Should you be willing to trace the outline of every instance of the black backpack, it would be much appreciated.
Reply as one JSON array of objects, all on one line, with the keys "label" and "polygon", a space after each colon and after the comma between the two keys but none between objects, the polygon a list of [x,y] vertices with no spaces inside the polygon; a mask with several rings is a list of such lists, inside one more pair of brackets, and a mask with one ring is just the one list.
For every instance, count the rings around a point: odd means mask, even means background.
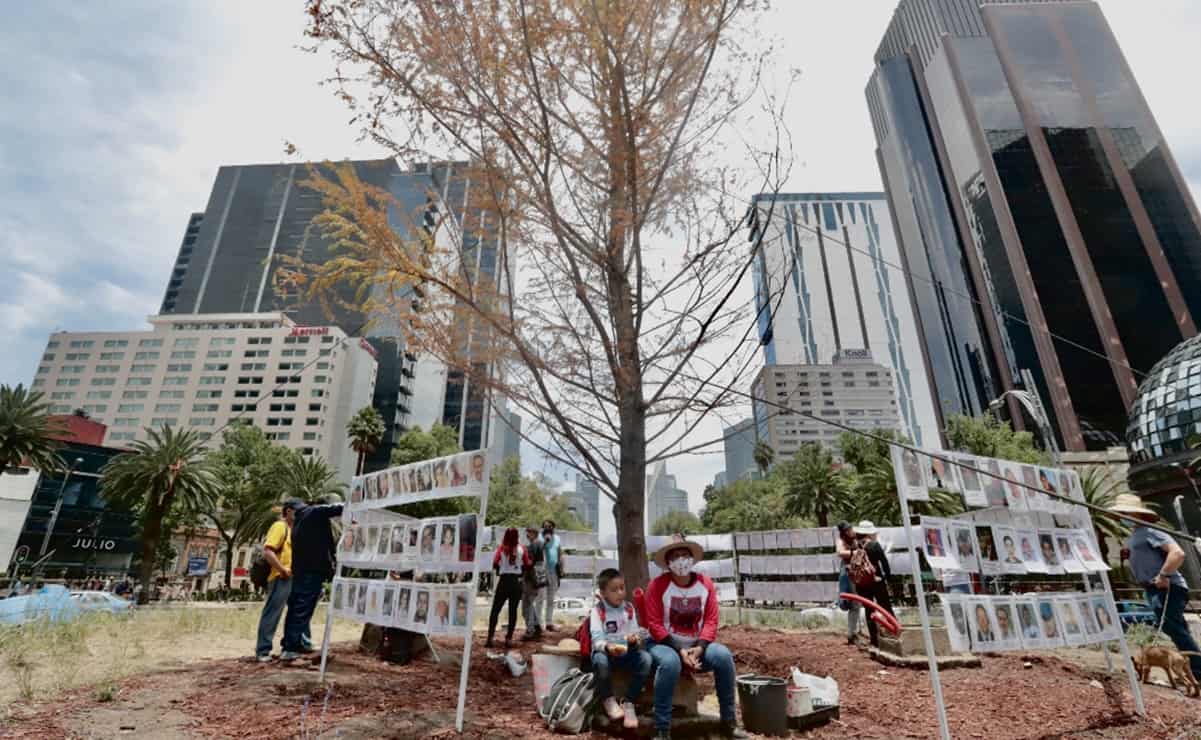
[{"label": "black backpack", "polygon": [[249,579],[254,586],[259,589],[265,589],[268,585],[270,575],[272,569],[261,548],[256,548],[249,572]]}]

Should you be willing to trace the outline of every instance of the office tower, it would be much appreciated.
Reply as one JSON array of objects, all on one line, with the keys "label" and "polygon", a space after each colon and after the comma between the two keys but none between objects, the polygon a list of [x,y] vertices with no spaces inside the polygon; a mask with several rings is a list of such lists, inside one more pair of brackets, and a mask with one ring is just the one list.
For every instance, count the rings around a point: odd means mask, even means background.
[{"label": "office tower", "polygon": [[500,461],[514,456],[520,459],[521,433],[523,421],[522,417],[513,411],[504,411],[501,416],[502,423],[497,427],[501,432],[503,443],[499,445],[500,451]]},{"label": "office tower", "polygon": [[[356,456],[349,446],[345,427],[351,416],[372,399],[377,367],[373,347],[362,339],[347,339],[347,334],[338,326],[300,326],[280,312],[250,314],[219,314],[158,316],[150,318],[151,330],[114,332],[57,332],[51,335],[32,384],[52,403],[51,413],[64,414],[79,408],[108,427],[102,443],[111,447],[126,447],[133,440],[146,438],[145,428],[166,426],[194,429],[207,436],[237,416],[264,429],[269,438],[306,455],[317,454],[348,483],[355,470]],[[209,438],[210,447],[221,443],[220,437]]]},{"label": "office tower", "polygon": [[1068,450],[1101,449],[1120,442],[1138,378],[1184,338],[1194,335],[1201,304],[1201,218],[1173,156],[1100,9],[1092,2],[1051,0],[1035,2],[952,0],[902,0],[877,52],[866,96],[878,145],[877,154],[908,271],[939,414],[980,414],[1003,391],[1020,386],[1039,394],[1061,445]]},{"label": "office tower", "polygon": [[756,470],[753,453],[756,441],[754,419],[750,418],[723,429],[723,443],[725,464],[724,481],[731,482],[746,477],[750,477]]},{"label": "office tower", "polygon": [[599,531],[599,520],[600,490],[598,485],[590,479],[577,474],[575,491],[564,494],[568,503],[568,508],[585,524],[593,531]]},{"label": "office tower", "polygon": [[839,455],[838,438],[843,429],[823,423],[820,419],[829,419],[842,425],[865,430],[884,428],[896,429],[899,422],[891,368],[857,357],[843,357],[830,364],[769,365],[762,369],[752,384],[752,393],[756,399],[764,399],[816,417],[811,418],[756,400],[753,405],[758,437],[768,443],[776,453],[776,461],[781,462],[791,458],[804,442],[819,442]]},{"label": "office tower", "polygon": [[[406,344],[404,330],[391,316],[371,317],[335,301],[325,307],[298,294],[276,295],[272,279],[284,256],[299,257],[310,263],[321,263],[337,253],[314,220],[324,209],[320,194],[305,185],[315,167],[329,173],[322,163],[220,166],[205,211],[191,216],[163,299],[162,315],[283,311],[300,326],[334,324],[349,334],[366,337],[377,353],[380,375],[372,402],[387,424],[384,440],[366,462],[368,471],[385,467],[397,438],[409,427],[444,423],[459,430],[461,447],[474,450],[489,444],[496,411],[490,411],[486,390],[469,384],[469,375],[429,357],[420,357]],[[420,230],[431,233],[440,212],[449,212],[462,236],[461,257],[473,274],[498,275],[498,240],[494,234],[480,237],[479,230],[467,225],[485,222],[482,212],[471,207],[469,177],[464,163],[422,163],[403,171],[393,159],[347,161],[362,181],[390,192],[397,204],[389,215],[395,229],[407,239]],[[355,285],[343,284],[335,287],[336,296],[345,303],[356,304]],[[419,293],[407,285],[397,299],[420,301]],[[435,239],[449,239],[450,229],[442,228]],[[473,371],[488,372],[482,364]]]},{"label": "office tower", "polygon": [[757,195],[751,236],[761,238],[761,247],[754,264],[756,305],[766,365],[812,365],[829,363],[837,356],[853,356],[882,363],[892,369],[901,432],[918,444],[941,448],[939,426],[918,340],[917,327],[904,275],[897,267],[900,257],[884,193],[874,192]]},{"label": "office tower", "polygon": [[689,511],[687,491],[678,488],[675,476],[667,473],[666,468],[666,462],[659,462],[648,477],[647,490],[646,525],[649,531],[665,515],[674,511]]}]

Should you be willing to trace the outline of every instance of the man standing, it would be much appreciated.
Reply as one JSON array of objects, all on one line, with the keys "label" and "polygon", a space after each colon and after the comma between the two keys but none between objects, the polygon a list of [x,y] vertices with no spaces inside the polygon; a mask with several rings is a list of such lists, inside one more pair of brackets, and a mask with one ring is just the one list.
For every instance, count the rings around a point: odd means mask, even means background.
[{"label": "man standing", "polygon": [[534,565],[523,573],[522,609],[526,627],[522,640],[527,641],[536,640],[541,637],[540,610],[547,591],[547,569],[544,556],[544,549],[537,528],[531,525],[525,528],[527,540],[526,549]]},{"label": "man standing", "polygon": [[[1130,553],[1129,560],[1133,579],[1144,587],[1146,598],[1158,620],[1162,619],[1162,629],[1180,651],[1194,653],[1189,657],[1192,674],[1201,682],[1201,651],[1191,634],[1184,615],[1188,594],[1187,583],[1179,570],[1185,559],[1185,552],[1168,534],[1144,525],[1137,525],[1132,531],[1127,544]],[[1159,520],[1158,514],[1146,507],[1138,496],[1133,494],[1119,494],[1110,510],[1150,523]]]},{"label": "man standing", "polygon": [[295,511],[305,505],[298,499],[288,499],[282,506],[282,518],[271,525],[264,543],[264,557],[271,567],[264,604],[259,620],[256,649],[256,657],[259,662],[269,662],[275,633],[289,599],[292,574],[292,548],[291,533]]},{"label": "man standing", "polygon": [[729,648],[715,641],[720,618],[718,596],[712,580],[694,570],[695,563],[703,559],[703,550],[700,545],[675,534],[672,541],[655,553],[654,561],[664,572],[650,582],[645,595],[644,611],[650,636],[649,650],[654,662],[654,721],[657,740],[669,739],[672,716],[672,698],[682,669],[686,666],[693,672],[712,672],[718,698],[722,737],[745,738],[749,736],[737,727],[735,695],[735,665]]},{"label": "man standing", "polygon": [[312,649],[306,643],[312,617],[323,590],[323,584],[334,576],[336,561],[336,544],[330,522],[342,514],[343,504],[302,505],[294,510],[292,532],[292,581],[284,630],[283,647],[280,657],[283,661],[293,660]]},{"label": "man standing", "polygon": [[553,614],[557,590],[563,573],[563,569],[560,540],[555,533],[556,524],[553,520],[547,519],[542,523],[543,531],[542,542],[547,574],[545,617],[543,624],[546,630],[553,631],[557,629],[553,620]]}]

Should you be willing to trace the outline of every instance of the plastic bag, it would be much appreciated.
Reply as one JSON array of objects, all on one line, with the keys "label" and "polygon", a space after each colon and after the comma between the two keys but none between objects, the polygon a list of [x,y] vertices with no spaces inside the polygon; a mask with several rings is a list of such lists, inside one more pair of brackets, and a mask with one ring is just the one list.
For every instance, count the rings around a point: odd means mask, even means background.
[{"label": "plastic bag", "polygon": [[527,669],[527,663],[523,655],[519,652],[514,650],[505,654],[504,661],[510,672],[513,677],[519,677],[525,673]]},{"label": "plastic bag", "polygon": [[804,673],[794,667],[791,670],[792,681],[796,687],[808,689],[812,705],[816,709],[834,706],[838,706],[840,694],[837,681],[831,677],[821,677]]}]

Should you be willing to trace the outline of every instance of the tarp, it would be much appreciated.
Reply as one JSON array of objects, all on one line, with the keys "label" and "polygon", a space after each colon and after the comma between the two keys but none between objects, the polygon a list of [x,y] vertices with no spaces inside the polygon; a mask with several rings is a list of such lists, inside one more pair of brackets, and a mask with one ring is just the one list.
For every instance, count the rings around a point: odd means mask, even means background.
[{"label": "tarp", "polygon": [[70,622],[77,618],[81,612],[78,604],[70,597],[70,593],[64,586],[52,584],[44,587],[37,592],[24,596],[15,596],[0,600],[0,624],[17,625],[41,619],[47,619],[53,622]]}]

